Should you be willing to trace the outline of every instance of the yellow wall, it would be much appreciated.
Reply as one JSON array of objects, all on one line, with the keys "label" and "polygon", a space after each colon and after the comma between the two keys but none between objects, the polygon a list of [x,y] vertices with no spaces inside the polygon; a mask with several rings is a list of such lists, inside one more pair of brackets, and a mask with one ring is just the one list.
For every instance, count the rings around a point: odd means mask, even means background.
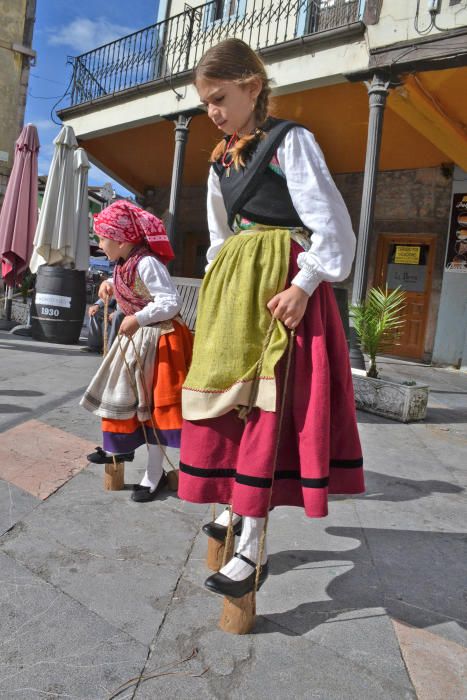
[{"label": "yellow wall", "polygon": [[14,153],[14,143],[21,129],[24,110],[26,86],[22,85],[24,57],[10,48],[13,43],[23,44],[27,0],[0,0],[0,145],[0,151],[8,154],[7,162],[0,156],[0,175],[4,177],[9,174],[12,166]]}]

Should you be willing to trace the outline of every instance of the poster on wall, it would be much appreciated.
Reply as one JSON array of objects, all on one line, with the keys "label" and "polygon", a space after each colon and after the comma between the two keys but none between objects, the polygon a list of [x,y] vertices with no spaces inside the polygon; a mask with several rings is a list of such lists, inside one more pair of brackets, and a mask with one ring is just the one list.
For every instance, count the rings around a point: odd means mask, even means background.
[{"label": "poster on wall", "polygon": [[467,273],[467,194],[459,193],[453,194],[453,200],[446,259],[446,269],[451,271]]}]

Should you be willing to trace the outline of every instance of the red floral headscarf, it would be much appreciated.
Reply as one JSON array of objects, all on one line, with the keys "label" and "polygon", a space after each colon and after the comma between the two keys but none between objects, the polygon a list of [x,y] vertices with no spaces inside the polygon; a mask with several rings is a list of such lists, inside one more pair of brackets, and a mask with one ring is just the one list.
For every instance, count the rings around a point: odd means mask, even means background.
[{"label": "red floral headscarf", "polygon": [[126,200],[118,200],[94,216],[94,229],[98,236],[111,239],[120,242],[128,242],[137,245],[146,243],[152,252],[165,264],[175,257],[164,226],[163,222],[155,216]]},{"label": "red floral headscarf", "polygon": [[125,315],[131,315],[145,307],[148,302],[136,293],[134,285],[138,265],[141,259],[148,255],[156,256],[162,263],[166,264],[175,257],[162,221],[148,212],[125,200],[119,200],[94,216],[94,227],[97,234],[101,237],[110,239],[122,243],[132,243],[133,247],[126,260],[120,259],[114,269],[114,290],[117,303]]}]

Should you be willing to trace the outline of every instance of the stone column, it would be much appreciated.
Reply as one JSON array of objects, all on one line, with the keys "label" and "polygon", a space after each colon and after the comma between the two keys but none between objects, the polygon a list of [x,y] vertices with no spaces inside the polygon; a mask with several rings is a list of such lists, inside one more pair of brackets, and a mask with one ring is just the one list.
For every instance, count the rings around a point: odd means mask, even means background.
[{"label": "stone column", "polygon": [[167,232],[174,251],[177,246],[176,235],[176,229],[177,217],[183,173],[186,145],[188,139],[189,127],[192,117],[180,112],[173,121],[175,125],[175,146],[171,185],[168,217],[167,222]]},{"label": "stone column", "polygon": [[365,297],[367,284],[368,258],[370,247],[370,237],[373,226],[378,166],[382,134],[384,112],[387,96],[389,91],[388,84],[381,75],[375,74],[371,83],[368,84],[369,102],[369,122],[361,208],[352,296],[352,304],[360,303]]},{"label": "stone column", "polygon": [[[170,194],[169,207],[166,224],[167,233],[173,248],[176,255],[181,255],[182,249],[182,242],[176,231],[184,164],[185,154],[189,131],[189,126],[193,117],[204,112],[203,110],[196,108],[191,110],[164,116],[166,119],[172,121],[175,125],[175,146]],[[173,271],[173,265],[170,265],[171,271]]]},{"label": "stone column", "polygon": [[[371,83],[367,83],[369,98],[369,117],[367,143],[361,209],[352,293],[352,304],[358,304],[364,300],[366,293],[368,274],[368,260],[370,249],[370,239],[373,229],[377,176],[382,134],[384,111],[389,90],[389,84],[381,74],[375,74]],[[363,357],[357,343],[355,341],[355,331],[351,327],[350,350],[351,366],[357,368],[364,368]]]}]

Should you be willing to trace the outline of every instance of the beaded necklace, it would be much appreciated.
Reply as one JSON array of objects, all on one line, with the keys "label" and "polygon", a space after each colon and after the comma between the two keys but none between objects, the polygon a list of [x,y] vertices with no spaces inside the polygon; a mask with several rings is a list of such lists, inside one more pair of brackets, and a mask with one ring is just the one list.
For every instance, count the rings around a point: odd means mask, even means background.
[{"label": "beaded necklace", "polygon": [[[230,169],[233,162],[233,157],[230,151],[231,147],[239,140],[239,136],[238,132],[234,132],[230,138],[228,142],[224,152],[220,160],[221,164],[226,170],[226,177],[230,177]],[[260,127],[255,127],[252,133],[255,137],[255,141],[251,143],[248,148],[251,149],[253,145],[253,143],[257,143],[264,133],[264,130]]]},{"label": "beaded necklace", "polygon": [[236,142],[238,140],[238,136],[237,132],[234,132],[231,137],[227,144],[226,148],[222,156],[221,161],[222,166],[226,169],[226,177],[230,177],[230,169],[233,161],[233,157],[229,150]]}]

